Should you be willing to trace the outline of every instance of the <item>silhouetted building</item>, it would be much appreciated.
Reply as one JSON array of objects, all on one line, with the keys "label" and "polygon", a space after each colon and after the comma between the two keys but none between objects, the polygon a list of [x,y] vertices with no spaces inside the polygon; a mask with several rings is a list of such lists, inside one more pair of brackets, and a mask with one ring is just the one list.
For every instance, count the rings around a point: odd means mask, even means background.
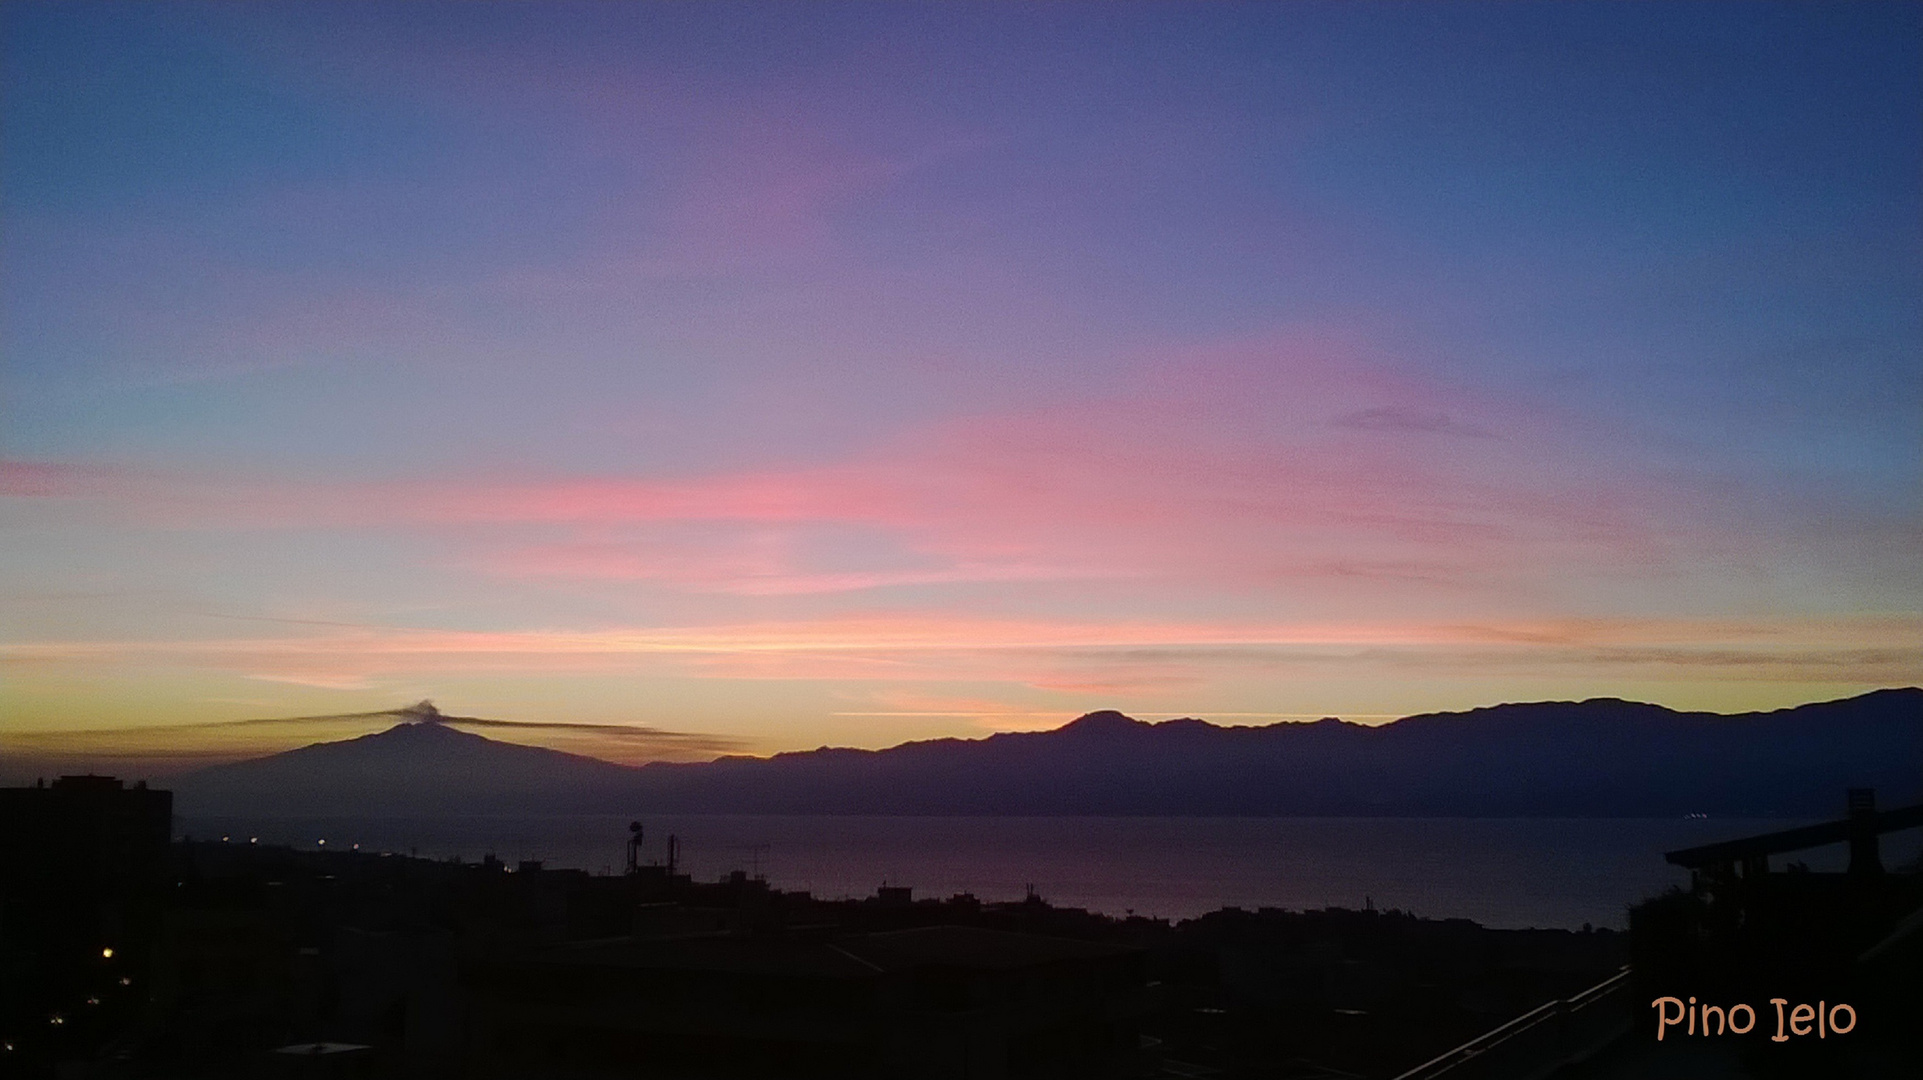
[{"label": "silhouetted building", "polygon": [[[1851,788],[1840,820],[1669,852],[1665,859],[1692,871],[1692,888],[1651,899],[1630,912],[1637,1002],[1649,1002],[1662,995],[1753,1003],[1760,1011],[1768,1000],[1845,1002],[1865,1021],[1846,1038],[1824,1038],[1778,1048],[1765,1035],[1700,1042],[1699,1065],[1705,1073],[1736,1061],[1753,1073],[1820,1076],[1910,1077],[1923,1056],[1923,1031],[1913,1021],[1923,1003],[1923,869],[1916,865],[1885,868],[1879,848],[1880,835],[1923,826],[1923,804],[1878,812],[1872,790]],[[1597,1077],[1644,1076],[1661,1065],[1652,1040],[1645,1040],[1592,1071]],[[1849,866],[1841,873],[1814,872],[1798,861],[1773,869],[1771,858],[1828,845],[1848,845]]]},{"label": "silhouetted building", "polygon": [[111,776],[62,776],[49,785],[21,788],[0,788],[0,864],[7,872],[0,887],[8,897],[51,889],[77,889],[94,894],[144,887],[166,875],[171,834],[172,792],[150,789],[143,780],[130,788]]},{"label": "silhouetted building", "polygon": [[168,882],[172,793],[150,789],[142,782],[130,788],[110,776],[63,776],[49,785],[0,789],[0,1040],[47,1058],[89,1053],[128,1023],[144,990],[145,962]]}]

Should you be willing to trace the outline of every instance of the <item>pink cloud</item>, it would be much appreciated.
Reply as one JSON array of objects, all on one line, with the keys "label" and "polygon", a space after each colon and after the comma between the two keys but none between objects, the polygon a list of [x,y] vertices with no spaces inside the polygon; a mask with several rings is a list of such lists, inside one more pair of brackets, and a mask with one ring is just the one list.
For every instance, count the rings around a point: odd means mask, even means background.
[{"label": "pink cloud", "polygon": [[1392,669],[1400,665],[1460,667],[1464,673],[1534,668],[1604,671],[1714,669],[1720,677],[1799,681],[1849,679],[1871,684],[1909,681],[1923,675],[1923,650],[1895,643],[1923,640],[1923,619],[1904,617],[1782,620],[1582,619],[1464,623],[1368,621],[1272,623],[1226,621],[1000,619],[932,611],[866,613],[827,618],[705,626],[475,632],[373,627],[292,636],[191,641],[151,640],[43,642],[0,646],[0,662],[23,667],[183,667],[227,671],[253,678],[318,686],[366,686],[388,678],[415,680],[458,674],[660,673],[699,677],[874,682],[982,680],[1068,693],[1115,693],[1205,682],[1228,670],[1273,671],[1279,664]]},{"label": "pink cloud", "polygon": [[114,467],[82,464],[0,459],[0,498],[75,497],[100,495],[124,486],[125,471]]},{"label": "pink cloud", "polygon": [[710,543],[698,547],[651,538],[623,542],[602,540],[530,546],[488,555],[476,563],[483,571],[509,577],[661,582],[692,591],[748,596],[796,596],[856,592],[902,586],[1073,580],[1097,575],[1079,568],[1010,562],[956,562],[951,564],[850,570],[808,570],[800,567],[800,558],[766,529],[743,530],[738,536],[715,537],[709,529]]},{"label": "pink cloud", "polygon": [[[1409,379],[1341,341],[1308,335],[1174,354],[1108,395],[1076,403],[942,421],[835,463],[754,468],[703,475],[299,484],[231,477],[179,478],[117,493],[155,524],[190,527],[414,529],[435,533],[458,550],[452,561],[499,577],[650,582],[698,592],[774,597],[950,585],[1159,581],[1212,589],[1288,590],[1293,599],[1331,607],[1358,602],[1384,611],[1413,597],[1556,596],[1571,566],[1593,575],[1660,576],[1676,550],[1713,556],[1742,551],[1746,539],[1689,517],[1687,491],[1611,474],[1530,410]],[[1419,402],[1423,424],[1382,427],[1344,422],[1372,402]],[[1501,435],[1464,439],[1450,425]],[[14,483],[46,486],[35,471]],[[805,542],[827,529],[833,543]]]}]

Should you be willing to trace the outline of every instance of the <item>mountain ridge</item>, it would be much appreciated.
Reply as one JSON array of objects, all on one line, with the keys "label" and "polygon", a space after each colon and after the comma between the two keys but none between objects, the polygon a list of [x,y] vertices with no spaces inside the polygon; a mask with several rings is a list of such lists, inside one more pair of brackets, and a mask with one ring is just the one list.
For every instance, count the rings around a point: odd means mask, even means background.
[{"label": "mountain ridge", "polygon": [[1923,690],[1912,686],[1775,710],[1733,714],[1687,712],[1616,698],[1514,703],[1414,715],[1376,726],[1338,720],[1226,726],[1188,717],[1152,723],[1100,709],[1054,730],[912,741],[877,750],[841,747],[635,766],[486,738],[430,720],[187,774],[176,786],[188,811],[481,812],[1232,815],[1632,816],[1698,812],[1830,816],[1847,786],[1878,786],[1887,805],[1923,797]]}]

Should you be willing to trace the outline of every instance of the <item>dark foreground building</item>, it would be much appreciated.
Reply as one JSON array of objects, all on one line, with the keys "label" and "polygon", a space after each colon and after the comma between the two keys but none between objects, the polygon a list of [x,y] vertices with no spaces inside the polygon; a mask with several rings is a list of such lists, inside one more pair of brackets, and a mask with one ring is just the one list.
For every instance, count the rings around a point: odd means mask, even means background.
[{"label": "dark foreground building", "polygon": [[128,1024],[146,995],[151,943],[169,895],[172,794],[102,776],[64,776],[29,788],[0,788],[0,1073],[9,1058],[90,1052]]}]

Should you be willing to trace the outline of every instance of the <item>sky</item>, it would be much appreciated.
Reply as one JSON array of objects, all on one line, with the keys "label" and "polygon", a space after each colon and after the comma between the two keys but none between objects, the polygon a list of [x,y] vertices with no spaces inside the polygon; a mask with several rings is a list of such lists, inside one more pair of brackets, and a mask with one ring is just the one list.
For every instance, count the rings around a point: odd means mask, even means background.
[{"label": "sky", "polygon": [[1615,696],[1715,712],[1775,708],[1923,680],[1923,4],[58,4],[16,0],[0,18],[0,758],[181,766],[378,728],[381,718],[235,723],[382,711],[432,698],[447,713],[538,722],[515,737],[634,762],[1043,729],[1099,708],[1245,724],[1334,715],[1361,722],[1509,701]]}]

